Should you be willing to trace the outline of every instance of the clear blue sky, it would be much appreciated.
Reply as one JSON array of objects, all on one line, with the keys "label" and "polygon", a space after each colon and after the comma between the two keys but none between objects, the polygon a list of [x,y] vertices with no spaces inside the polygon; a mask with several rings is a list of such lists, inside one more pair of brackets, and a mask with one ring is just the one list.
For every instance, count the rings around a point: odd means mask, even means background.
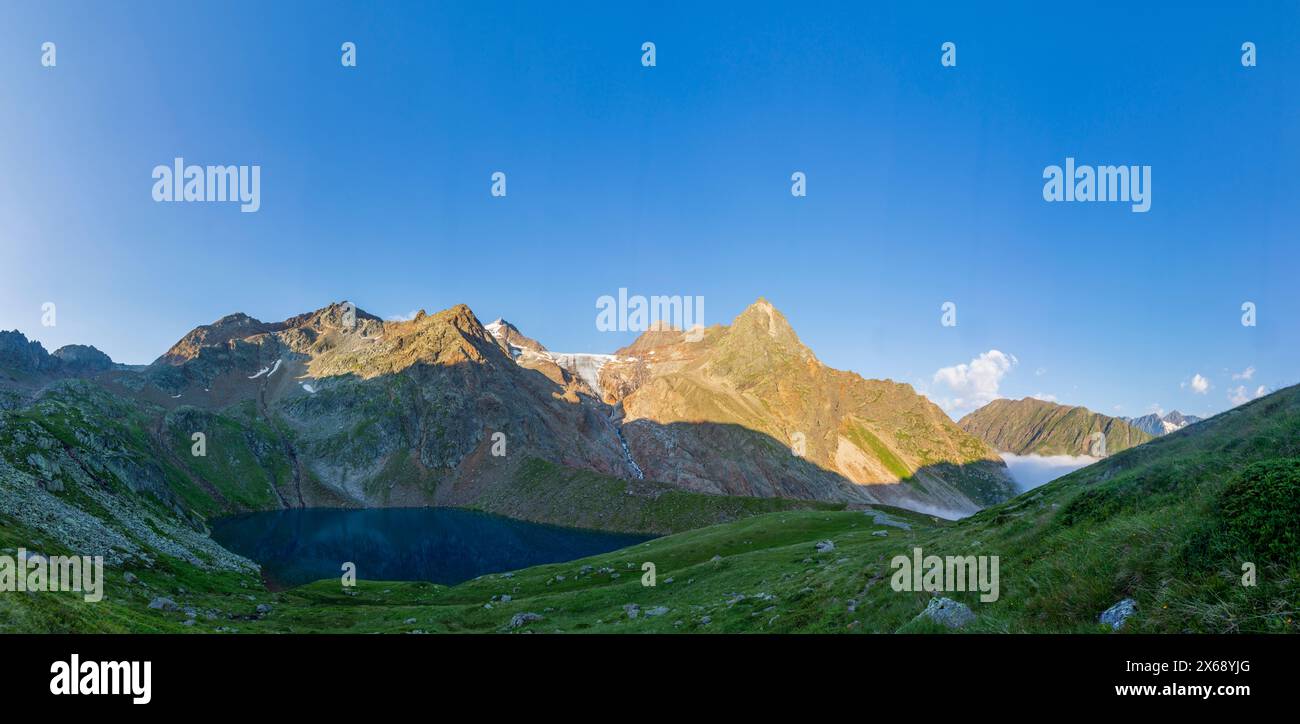
[{"label": "clear blue sky", "polygon": [[[937,398],[969,394],[935,381],[936,372],[998,349],[1019,362],[993,381],[1000,396],[1043,394],[1112,414],[1141,415],[1152,405],[1201,414],[1229,408],[1230,389],[1293,384],[1300,369],[1297,225],[1300,206],[1300,4],[1254,3],[1235,9],[1052,8],[1031,2],[994,11],[921,3],[556,3],[336,3],[32,3],[5,8],[0,26],[0,329],[17,328],[52,348],[71,342],[94,344],[125,363],[149,362],[191,328],[237,310],[273,321],[345,298],[382,317],[467,302],[485,322],[502,315],[556,351],[612,351],[634,335],[597,332],[594,300],[623,286],[635,293],[704,295],[706,322],[726,322],[760,295],[772,300],[824,362],[864,374],[915,383]],[[229,204],[155,204],[150,170],[180,155],[193,164],[261,164],[262,210],[245,215]],[[1082,163],[1152,165],[1152,209],[1136,215],[1124,204],[1044,203],[1042,170],[1070,155]],[[1242,327],[1239,308],[1245,299],[1259,304],[1259,327]],[[489,175],[507,172],[509,196],[491,198]],[[958,327],[940,326],[940,304],[958,303]],[[790,174],[808,174],[808,197],[790,196]],[[344,40],[358,43],[358,67],[338,62]],[[940,67],[940,45],[957,43],[957,68]],[[57,303],[58,326],[40,327],[41,303]],[[1257,43],[1258,67],[1242,68],[1240,45]],[[656,42],[658,67],[642,68],[640,45]],[[39,64],[44,41],[57,43],[57,67]],[[1189,384],[1197,373],[1209,384],[1202,394]]]}]

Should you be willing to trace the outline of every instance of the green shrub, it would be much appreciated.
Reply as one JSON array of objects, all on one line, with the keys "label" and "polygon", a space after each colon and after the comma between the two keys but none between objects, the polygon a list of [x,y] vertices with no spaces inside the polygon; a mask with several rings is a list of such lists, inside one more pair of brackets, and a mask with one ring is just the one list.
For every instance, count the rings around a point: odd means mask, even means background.
[{"label": "green shrub", "polygon": [[1220,493],[1220,512],[1229,536],[1248,547],[1252,551],[1272,561],[1290,563],[1300,558],[1300,458],[1285,458],[1252,463]]}]

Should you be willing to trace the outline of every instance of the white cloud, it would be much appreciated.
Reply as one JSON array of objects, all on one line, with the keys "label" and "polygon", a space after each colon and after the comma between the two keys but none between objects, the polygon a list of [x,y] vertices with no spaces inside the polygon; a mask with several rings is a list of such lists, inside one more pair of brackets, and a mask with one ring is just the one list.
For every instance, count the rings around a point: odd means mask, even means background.
[{"label": "white cloud", "polygon": [[1053,455],[1055,456],[1019,455],[1004,452],[1000,454],[1007,466],[1008,472],[1017,486],[1019,493],[1041,485],[1063,476],[1075,470],[1097,462],[1099,458],[1087,456]]},{"label": "white cloud", "polygon": [[966,413],[1002,396],[998,392],[1001,379],[1019,362],[1014,356],[997,350],[990,350],[965,363],[939,369],[933,376],[933,383],[940,387],[931,398],[950,414]]},{"label": "white cloud", "polygon": [[1047,369],[1044,367],[1039,367],[1034,371],[1035,376],[1041,376],[1047,373]]},{"label": "white cloud", "polygon": [[1039,392],[1031,396],[1034,398],[1042,401],[1053,402],[1057,402],[1057,399],[1055,395]]},{"label": "white cloud", "polygon": [[1256,370],[1253,366],[1248,366],[1242,373],[1235,373],[1231,376],[1233,380],[1251,380]]},{"label": "white cloud", "polygon": [[1190,386],[1193,391],[1198,394],[1205,394],[1210,388],[1209,380],[1198,373],[1192,377],[1190,383],[1183,383],[1183,387]]},{"label": "white cloud", "polygon": [[1267,388],[1263,385],[1258,386],[1252,394],[1243,384],[1235,388],[1230,388],[1228,392],[1228,399],[1233,406],[1237,406],[1249,401],[1263,396],[1268,393]]},{"label": "white cloud", "polygon": [[390,315],[386,317],[386,321],[409,321],[415,319],[419,312],[419,310],[412,310],[404,315]]}]

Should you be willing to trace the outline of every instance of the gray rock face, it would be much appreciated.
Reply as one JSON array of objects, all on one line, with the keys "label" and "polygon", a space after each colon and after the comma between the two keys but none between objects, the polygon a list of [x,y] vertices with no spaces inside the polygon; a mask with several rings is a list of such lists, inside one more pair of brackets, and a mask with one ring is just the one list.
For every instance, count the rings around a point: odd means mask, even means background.
[{"label": "gray rock face", "polygon": [[272,611],[272,607],[268,604],[263,603],[256,606],[256,610],[257,614],[264,616],[268,614]]},{"label": "gray rock face", "polygon": [[629,619],[633,619],[637,618],[640,612],[640,608],[638,604],[630,603],[623,606],[626,614]]},{"label": "gray rock face", "polygon": [[540,614],[529,612],[519,613],[514,615],[508,625],[508,628],[513,629],[523,626],[529,623],[542,620],[544,618]]},{"label": "gray rock face", "polygon": [[945,597],[934,597],[929,602],[926,608],[917,618],[928,618],[949,628],[962,628],[975,620],[975,615],[969,607],[964,604]]},{"label": "gray rock face", "polygon": [[110,357],[93,346],[74,344],[61,347],[51,354],[62,363],[63,370],[70,373],[91,373],[107,370],[113,367],[113,363]]},{"label": "gray rock face", "polygon": [[1122,627],[1128,618],[1134,614],[1137,606],[1136,601],[1131,598],[1125,598],[1112,606],[1100,615],[1099,619],[1100,623],[1106,624],[1111,626],[1112,630],[1116,630]]},{"label": "gray rock face", "polygon": [[157,597],[152,600],[148,607],[151,609],[167,611],[172,611],[177,610],[178,606],[172,599],[164,597]]},{"label": "gray rock face", "polygon": [[824,540],[816,543],[815,547],[818,552],[823,553],[833,551],[835,547],[833,542],[830,540]]}]

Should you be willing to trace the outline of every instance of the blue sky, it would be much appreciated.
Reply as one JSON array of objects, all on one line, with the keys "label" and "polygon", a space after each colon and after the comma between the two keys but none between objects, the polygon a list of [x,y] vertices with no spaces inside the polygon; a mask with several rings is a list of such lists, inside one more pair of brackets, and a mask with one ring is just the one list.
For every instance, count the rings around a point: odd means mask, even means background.
[{"label": "blue sky", "polygon": [[[383,317],[468,303],[485,322],[502,315],[556,351],[613,351],[635,335],[597,331],[595,299],[624,287],[633,293],[703,295],[706,322],[726,322],[760,295],[774,302],[823,361],[833,366],[916,384],[939,400],[1042,394],[1111,414],[1142,415],[1153,405],[1200,415],[1228,408],[1233,389],[1293,385],[1300,369],[1297,223],[1300,147],[1300,6],[1279,1],[1234,8],[1138,9],[1119,2],[1084,12],[1021,4],[985,12],[960,4],[880,4],[542,3],[337,4],[140,2],[129,13],[98,3],[53,3],[5,9],[0,48],[0,329],[17,328],[52,348],[71,342],[95,344],[121,362],[148,363],[191,328],[237,310],[273,321],[345,298]],[[244,215],[235,205],[154,203],[151,170],[179,156],[198,164],[260,164],[261,211]],[[1121,203],[1045,203],[1042,170],[1068,156],[1088,164],[1152,165],[1152,210],[1140,215]],[[944,372],[993,350],[1016,359],[999,374]],[[508,174],[508,197],[490,196],[490,173]],[[957,43],[957,68],[940,67],[940,45]],[[808,197],[789,194],[794,170],[808,174]],[[1242,327],[1240,304],[1258,304],[1258,327]],[[343,41],[357,43],[357,68],[339,64]],[[57,327],[41,327],[41,303],[57,303]],[[944,301],[958,304],[957,327],[939,325]],[[1242,68],[1240,45],[1257,44],[1258,67]],[[657,67],[639,64],[644,41],[657,44]],[[40,46],[57,44],[57,67],[42,68]]]}]

